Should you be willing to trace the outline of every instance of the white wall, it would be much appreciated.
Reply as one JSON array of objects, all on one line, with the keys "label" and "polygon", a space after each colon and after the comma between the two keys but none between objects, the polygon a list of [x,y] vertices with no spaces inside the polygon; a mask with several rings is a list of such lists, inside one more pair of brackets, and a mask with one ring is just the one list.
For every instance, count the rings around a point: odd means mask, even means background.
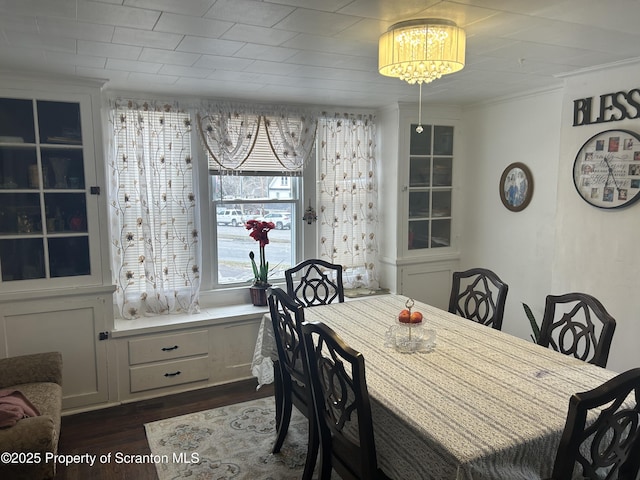
[{"label": "white wall", "polygon": [[640,86],[640,65],[605,69],[566,79],[561,128],[562,140],[558,170],[558,178],[555,255],[551,286],[554,292],[583,291],[597,297],[618,322],[607,367],[619,371],[640,366],[640,350],[637,343],[640,338],[640,314],[638,307],[638,294],[640,290],[640,251],[638,239],[640,232],[640,202],[620,210],[603,210],[590,206],[577,195],[572,178],[573,165],[577,152],[589,138],[599,132],[611,129],[628,129],[640,134],[640,120],[627,120],[573,127],[573,101],[580,98],[595,97],[596,106],[600,95],[620,91],[626,92]]},{"label": "white wall", "polygon": [[[461,269],[481,267],[492,269],[509,285],[503,327],[503,331],[529,339],[531,330],[521,303],[528,303],[540,322],[546,295],[550,293],[555,226],[557,171],[560,130],[562,91],[554,90],[475,107],[464,112],[465,138],[465,159],[461,168],[462,188]],[[511,212],[504,207],[499,196],[499,181],[505,168],[513,162],[523,162],[532,172],[534,186],[531,204],[521,212]]]},{"label": "white wall", "polygon": [[[576,153],[591,136],[608,129],[627,129],[640,133],[640,120],[625,120],[585,126],[573,126],[573,101],[580,98],[595,97],[596,107],[600,95],[640,88],[640,65],[626,65],[567,78],[563,89],[469,108],[464,114],[466,155],[463,176],[463,219],[461,267],[484,266],[497,272],[510,286],[503,328],[507,332],[529,339],[530,331],[521,303],[529,303],[540,322],[546,295],[578,291],[591,294],[598,298],[618,321],[607,368],[618,371],[640,366],[640,349],[636,346],[640,335],[640,324],[636,296],[640,290],[640,252],[638,238],[640,234],[640,203],[618,211],[606,211],[590,206],[579,197],[573,184],[572,171]],[[520,213],[510,212],[502,205],[498,195],[498,184],[503,168],[516,160],[528,165],[534,177],[534,194],[530,205]]]}]

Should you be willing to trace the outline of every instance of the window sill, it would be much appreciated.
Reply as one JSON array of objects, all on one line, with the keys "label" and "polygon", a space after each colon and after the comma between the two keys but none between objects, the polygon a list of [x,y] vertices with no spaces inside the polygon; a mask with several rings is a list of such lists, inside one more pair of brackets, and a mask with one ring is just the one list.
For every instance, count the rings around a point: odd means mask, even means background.
[{"label": "window sill", "polygon": [[119,338],[137,335],[163,332],[182,329],[216,325],[258,319],[268,312],[268,306],[258,307],[248,304],[226,305],[202,308],[199,313],[187,314],[182,313],[140,318],[131,320],[119,319],[114,319],[114,328],[111,334],[111,338]]}]

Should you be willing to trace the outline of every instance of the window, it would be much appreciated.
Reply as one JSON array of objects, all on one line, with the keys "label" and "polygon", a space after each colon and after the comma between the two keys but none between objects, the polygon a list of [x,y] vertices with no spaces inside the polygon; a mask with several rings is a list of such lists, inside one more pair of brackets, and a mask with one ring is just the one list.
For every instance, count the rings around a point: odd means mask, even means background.
[{"label": "window", "polygon": [[217,274],[214,280],[218,286],[230,286],[236,284],[245,284],[254,278],[248,252],[258,253],[258,243],[250,237],[245,225],[246,220],[255,219],[273,222],[275,227],[268,235],[270,242],[265,251],[270,271],[269,280],[280,280],[284,278],[284,271],[296,264],[296,241],[297,235],[295,218],[298,218],[300,181],[300,177],[282,177],[243,175],[212,175],[210,181],[212,196],[212,211],[215,235],[214,270]]}]

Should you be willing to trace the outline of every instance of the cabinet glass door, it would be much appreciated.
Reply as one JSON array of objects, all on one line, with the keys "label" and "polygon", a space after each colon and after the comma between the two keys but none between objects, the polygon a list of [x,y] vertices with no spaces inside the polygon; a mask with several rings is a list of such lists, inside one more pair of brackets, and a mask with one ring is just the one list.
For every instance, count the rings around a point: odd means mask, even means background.
[{"label": "cabinet glass door", "polygon": [[451,245],[452,187],[453,183],[453,126],[423,125],[423,133],[416,133],[416,124],[411,125],[409,167],[408,232],[408,243],[407,248],[411,250],[447,247]]},{"label": "cabinet glass door", "polygon": [[23,99],[0,98],[0,272],[2,282],[90,275],[89,244],[83,150],[79,103]]}]

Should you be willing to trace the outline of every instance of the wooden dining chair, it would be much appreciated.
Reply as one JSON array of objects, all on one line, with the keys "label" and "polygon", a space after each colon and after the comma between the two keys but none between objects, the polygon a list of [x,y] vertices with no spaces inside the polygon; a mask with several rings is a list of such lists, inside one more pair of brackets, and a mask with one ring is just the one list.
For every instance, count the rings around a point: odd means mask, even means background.
[{"label": "wooden dining chair", "polygon": [[365,376],[365,361],[363,355],[350,347],[329,327],[320,322],[308,322],[303,324],[302,328],[320,440],[320,451],[318,468],[320,480],[329,480],[333,468],[343,480],[385,480],[389,478],[383,471],[378,468],[370,403]]},{"label": "wooden dining chair", "polygon": [[[615,479],[620,480],[637,480],[640,469],[640,367],[622,373],[594,389],[586,392],[575,394],[571,397],[564,431],[557,452],[551,480],[565,480],[573,478],[574,467],[582,470],[581,479],[590,480]],[[595,421],[586,421],[593,416]]]},{"label": "wooden dining chair", "polygon": [[465,271],[455,272],[454,271],[448,311],[464,318],[501,330],[503,320],[505,304],[509,286],[501,280],[498,275],[490,270],[482,268],[474,268]]},{"label": "wooden dining chair", "polygon": [[293,407],[294,406],[309,419],[309,425],[307,455],[302,478],[306,480],[310,480],[314,470],[319,447],[317,424],[315,420],[312,394],[310,386],[302,336],[301,326],[304,321],[304,309],[294,301],[281,289],[277,287],[269,288],[268,302],[278,356],[274,364],[274,390],[276,410],[276,422],[277,436],[272,450],[273,454],[279,452],[287,435]]},{"label": "wooden dining chair", "polygon": [[285,276],[287,288],[287,293],[300,304],[306,307],[308,306],[323,305],[335,302],[344,302],[344,292],[342,274],[342,266],[337,264],[333,264],[320,259],[308,259],[285,271]]},{"label": "wooden dining chair", "polygon": [[615,319],[611,316],[597,299],[590,295],[583,293],[574,292],[561,295],[547,295],[546,302],[539,337],[538,344],[602,367],[606,367],[611,344],[616,325]]}]

